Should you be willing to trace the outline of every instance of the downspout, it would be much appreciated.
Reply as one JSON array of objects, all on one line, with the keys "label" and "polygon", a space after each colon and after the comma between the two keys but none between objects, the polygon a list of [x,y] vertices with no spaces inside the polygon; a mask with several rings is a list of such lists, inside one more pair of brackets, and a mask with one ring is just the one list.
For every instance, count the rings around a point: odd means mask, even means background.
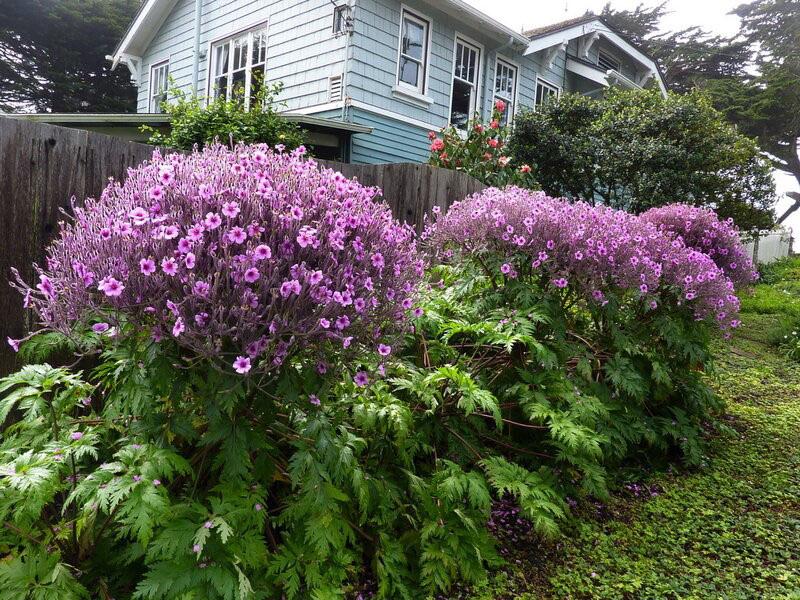
[{"label": "downspout", "polygon": [[347,121],[349,117],[348,112],[350,95],[348,94],[349,84],[350,44],[354,29],[354,10],[355,0],[348,0],[346,31],[346,39],[344,51],[344,63],[343,72],[341,121]]},{"label": "downspout", "polygon": [[199,64],[200,60],[200,37],[202,10],[202,4],[203,0],[195,0],[194,43],[193,64],[192,73],[192,91],[195,98],[198,96]]}]

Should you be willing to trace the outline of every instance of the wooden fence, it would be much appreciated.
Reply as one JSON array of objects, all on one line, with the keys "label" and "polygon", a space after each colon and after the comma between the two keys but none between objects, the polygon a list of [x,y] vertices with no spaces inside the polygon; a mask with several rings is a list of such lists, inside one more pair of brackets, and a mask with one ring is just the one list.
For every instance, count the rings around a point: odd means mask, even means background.
[{"label": "wooden fence", "polygon": [[[17,367],[15,356],[6,343],[6,337],[18,338],[30,329],[29,314],[23,310],[20,295],[7,284],[12,267],[17,267],[26,281],[33,281],[32,262],[42,262],[46,245],[57,231],[62,209],[68,209],[73,196],[79,200],[99,195],[110,177],[123,178],[129,168],[152,156],[153,147],[129,142],[102,134],[0,117],[0,376]],[[338,170],[348,177],[356,177],[365,185],[382,187],[384,198],[391,206],[396,216],[420,229],[424,214],[434,206],[445,208],[455,201],[484,188],[481,183],[464,174],[417,164],[355,165],[325,162],[324,165]]]}]

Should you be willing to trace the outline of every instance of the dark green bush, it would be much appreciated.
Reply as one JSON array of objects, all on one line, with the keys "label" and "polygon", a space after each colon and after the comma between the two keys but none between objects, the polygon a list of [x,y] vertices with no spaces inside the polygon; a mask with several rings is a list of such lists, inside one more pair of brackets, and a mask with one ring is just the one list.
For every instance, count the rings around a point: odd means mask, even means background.
[{"label": "dark green bush", "polygon": [[275,99],[282,89],[282,83],[260,87],[251,100],[251,106],[246,107],[240,93],[228,98],[222,96],[206,99],[196,96],[188,96],[179,90],[169,90],[171,100],[163,105],[163,111],[171,117],[171,128],[167,135],[147,126],[142,129],[151,132],[149,143],[159,146],[190,151],[195,145],[200,148],[217,140],[223,144],[250,143],[265,143],[272,146],[282,143],[289,151],[303,144],[304,134],[300,127],[280,116],[276,109]]}]

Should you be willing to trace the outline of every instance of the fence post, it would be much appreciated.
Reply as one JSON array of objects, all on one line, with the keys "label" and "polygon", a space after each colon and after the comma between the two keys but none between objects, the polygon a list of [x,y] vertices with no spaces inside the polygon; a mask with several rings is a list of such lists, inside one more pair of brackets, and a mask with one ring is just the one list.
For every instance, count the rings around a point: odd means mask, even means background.
[{"label": "fence post", "polygon": [[760,232],[756,231],[754,234],[753,243],[753,254],[752,258],[753,264],[757,266],[758,264],[759,246]]}]

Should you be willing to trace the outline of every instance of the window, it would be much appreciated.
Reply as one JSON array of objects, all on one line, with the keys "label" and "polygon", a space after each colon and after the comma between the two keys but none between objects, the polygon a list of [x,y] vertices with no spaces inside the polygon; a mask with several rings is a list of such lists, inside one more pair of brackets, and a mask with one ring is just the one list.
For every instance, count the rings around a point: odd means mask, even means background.
[{"label": "window", "polygon": [[167,99],[169,68],[168,60],[151,66],[150,71],[149,108],[150,113],[162,113],[162,105]]},{"label": "window", "polygon": [[549,101],[552,98],[557,98],[559,94],[559,88],[542,80],[537,80],[536,91],[536,106],[542,105]]},{"label": "window", "polygon": [[333,33],[338,35],[348,32],[349,8],[346,4],[341,6],[335,6],[333,14]]},{"label": "window", "polygon": [[211,81],[213,97],[236,98],[241,99],[248,108],[251,100],[256,95],[263,84],[266,74],[267,30],[263,27],[238,34],[231,38],[213,44],[211,54]]},{"label": "window", "polygon": [[610,55],[600,50],[598,57],[598,65],[602,68],[607,71],[609,70],[620,71],[621,67],[620,63],[617,59]]},{"label": "window", "polygon": [[470,119],[476,110],[478,99],[478,89],[480,73],[481,59],[480,49],[456,37],[450,120],[450,123],[461,130],[466,128]]},{"label": "window", "polygon": [[508,125],[514,112],[514,104],[516,95],[517,77],[518,72],[517,67],[498,58],[496,63],[495,74],[494,101],[501,100],[507,105],[502,117],[502,125]]},{"label": "window", "polygon": [[429,22],[404,10],[402,14],[400,38],[400,45],[397,80],[399,86],[410,88],[422,95],[425,90],[425,79],[427,70],[428,52]]}]

